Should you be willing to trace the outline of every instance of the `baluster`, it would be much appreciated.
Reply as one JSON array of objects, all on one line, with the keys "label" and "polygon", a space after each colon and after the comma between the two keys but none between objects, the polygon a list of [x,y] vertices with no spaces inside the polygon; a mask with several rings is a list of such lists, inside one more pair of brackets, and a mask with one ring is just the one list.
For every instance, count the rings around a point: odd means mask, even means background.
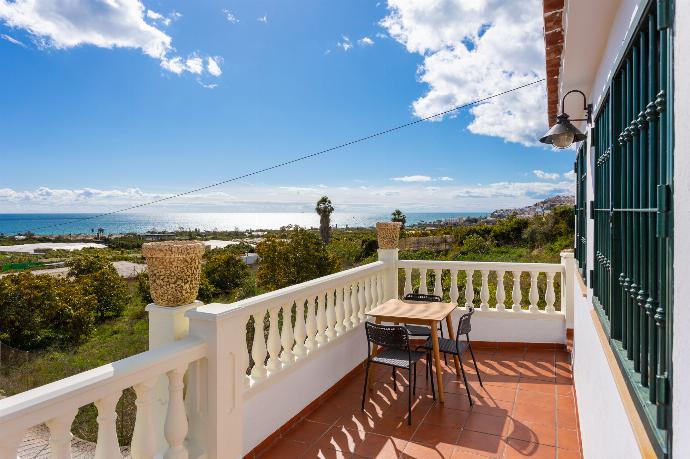
[{"label": "baluster", "polygon": [[337,288],[335,294],[335,304],[336,326],[335,328],[337,336],[343,335],[346,331],[346,320],[344,308],[343,293],[343,288]]},{"label": "baluster", "polygon": [[359,316],[360,322],[366,321],[366,316],[364,312],[366,305],[365,300],[366,302],[364,290],[365,281],[361,279],[358,281],[359,289],[358,287]]},{"label": "baluster", "polygon": [[451,270],[450,273],[451,277],[450,292],[450,298],[451,302],[457,304],[459,296],[458,286],[457,282],[458,270]]},{"label": "baluster", "polygon": [[504,273],[504,271],[497,271],[497,279],[496,302],[497,300],[496,309],[498,311],[506,311],[505,304]]},{"label": "baluster", "polygon": [[481,280],[482,282],[480,294],[481,303],[480,307],[482,311],[489,311],[489,306],[488,302],[489,300],[489,293],[488,282],[489,270],[481,270]]},{"label": "baluster", "polygon": [[164,455],[164,459],[188,459],[188,451],[184,445],[184,441],[188,430],[188,422],[185,409],[184,398],[184,383],[183,379],[186,369],[186,365],[180,367],[167,372],[169,393],[168,409],[164,426],[164,435],[169,445]]},{"label": "baluster", "polygon": [[353,327],[360,323],[359,316],[359,305],[357,291],[357,284],[355,281],[350,287],[350,294],[352,311],[351,320],[353,324]]},{"label": "baluster", "polygon": [[249,366],[250,362],[249,355],[249,351],[247,341],[246,326],[248,322],[251,315],[245,315],[242,320],[245,325],[245,339],[243,339],[241,344],[242,348],[240,352],[240,368],[243,373],[244,377],[244,384],[245,388],[249,388],[251,384],[251,377],[247,373]]},{"label": "baluster", "polygon": [[351,297],[350,292],[350,286],[346,285],[342,290],[342,299],[344,310],[344,318],[343,322],[346,330],[351,330],[354,326],[352,319]]},{"label": "baluster", "polygon": [[439,296],[443,299],[442,277],[442,270],[440,269],[435,269],[434,272],[435,277],[434,288],[434,295]]},{"label": "baluster", "polygon": [[372,296],[370,305],[368,310],[370,310],[378,304],[378,274],[374,274],[370,279],[371,293]]},{"label": "baluster", "polygon": [[269,330],[267,342],[267,349],[270,356],[267,363],[267,370],[270,372],[275,372],[281,370],[282,366],[279,353],[281,349],[280,336],[278,328],[278,316],[280,307],[274,307],[269,310]]},{"label": "baluster", "polygon": [[18,459],[18,451],[19,447],[22,442],[25,435],[25,429],[17,429],[12,431],[4,430],[0,438],[0,459]]},{"label": "baluster", "polygon": [[157,382],[157,378],[153,378],[135,385],[133,387],[136,393],[136,415],[134,431],[131,444],[131,455],[133,459],[153,459],[157,450],[153,406],[153,390]]},{"label": "baluster", "polygon": [[307,307],[307,312],[306,327],[307,337],[305,345],[308,350],[311,351],[315,350],[318,346],[316,339],[317,329],[317,325],[316,314],[315,310],[316,304],[313,296],[308,298]]},{"label": "baluster", "polygon": [[252,348],[252,357],[254,361],[254,365],[251,371],[251,376],[256,380],[264,379],[267,375],[266,368],[264,364],[267,352],[264,336],[264,314],[258,313],[253,315],[254,319],[254,334]]},{"label": "baluster", "polygon": [[334,293],[327,291],[324,295],[324,300],[326,303],[326,316],[327,326],[326,335],[328,340],[332,340],[337,336],[336,327],[336,321],[335,300]]},{"label": "baluster", "polygon": [[[377,305],[382,304],[384,301],[383,279],[383,274],[379,272],[378,274],[377,272]],[[397,269],[396,271],[396,276],[397,274]],[[396,280],[397,282],[397,277]]]},{"label": "baluster", "polygon": [[294,362],[295,356],[292,350],[295,341],[292,324],[292,303],[282,307],[283,315],[283,321],[281,335],[281,344],[283,349],[280,358],[284,366],[288,366]]},{"label": "baluster", "polygon": [[546,273],[547,279],[547,288],[545,296],[546,306],[545,311],[548,313],[555,313],[554,301],[555,303],[554,279],[555,273],[553,272]]},{"label": "baluster", "polygon": [[116,406],[122,394],[121,390],[95,402],[95,405],[98,411],[97,420],[98,425],[97,442],[94,459],[109,459],[122,457],[119,446],[116,428],[116,421],[117,419]]},{"label": "baluster", "polygon": [[428,294],[427,281],[427,270],[426,268],[422,268],[419,270],[420,274],[420,282],[419,293],[424,294]]},{"label": "baluster", "polygon": [[406,295],[412,292],[413,291],[412,284],[412,269],[410,268],[404,268],[405,274],[405,276],[404,295]]},{"label": "baluster", "polygon": [[364,279],[365,291],[365,305],[364,312],[368,312],[371,308],[373,300],[372,283],[372,278],[370,277]]},{"label": "baluster", "polygon": [[513,271],[513,286],[512,297],[513,303],[512,308],[513,312],[522,312],[521,304],[522,300],[522,294],[520,278],[521,278],[521,271]]},{"label": "baluster", "polygon": [[319,346],[326,344],[328,340],[326,334],[326,330],[327,326],[325,297],[317,296],[316,301],[316,315],[317,331],[316,340]]},{"label": "baluster", "polygon": [[530,274],[531,281],[530,285],[529,298],[530,302],[529,311],[534,313],[535,312],[539,312],[538,306],[537,304],[539,300],[538,283],[538,278],[539,272],[531,271]]},{"label": "baluster", "polygon": [[46,422],[46,424],[50,431],[49,445],[52,459],[71,459],[71,443],[72,439],[71,426],[78,410],[73,410],[62,416],[54,418]]},{"label": "baluster", "polygon": [[465,305],[467,309],[473,306],[474,293],[473,284],[473,280],[474,270],[466,270],[466,275],[465,298],[466,302]]},{"label": "baluster", "polygon": [[307,356],[307,348],[305,347],[306,333],[304,310],[305,298],[298,298],[296,301],[296,319],[294,331],[295,343],[293,353],[297,359]]}]

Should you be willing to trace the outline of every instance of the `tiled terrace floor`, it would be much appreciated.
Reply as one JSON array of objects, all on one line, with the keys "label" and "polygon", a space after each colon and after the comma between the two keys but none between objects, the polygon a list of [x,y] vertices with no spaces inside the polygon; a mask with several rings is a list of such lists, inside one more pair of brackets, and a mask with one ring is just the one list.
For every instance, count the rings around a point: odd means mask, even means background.
[{"label": "tiled terrace floor", "polygon": [[376,382],[369,393],[364,413],[360,410],[363,382],[363,371],[359,372],[353,381],[336,393],[284,434],[259,458],[475,458],[479,457],[510,458],[520,457],[569,459],[582,457],[569,354],[560,350],[484,347],[475,351],[485,387],[480,387],[471,360],[464,363],[476,405],[470,407],[462,380],[456,378],[451,359],[444,369],[445,406],[432,400],[429,386],[425,379],[424,364],[418,366],[417,394],[413,399],[412,426],[407,426],[407,377],[400,371],[397,377],[397,391],[393,390],[390,367],[377,366]]}]

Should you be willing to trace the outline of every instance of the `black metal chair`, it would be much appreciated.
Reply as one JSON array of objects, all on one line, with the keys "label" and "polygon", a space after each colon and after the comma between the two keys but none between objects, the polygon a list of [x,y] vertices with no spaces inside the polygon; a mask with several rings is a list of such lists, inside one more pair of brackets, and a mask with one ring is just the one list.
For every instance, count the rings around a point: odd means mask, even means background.
[{"label": "black metal chair", "polygon": [[[461,316],[458,323],[457,334],[455,340],[443,338],[439,338],[439,351],[445,355],[450,354],[458,357],[463,380],[467,391],[470,405],[474,405],[462,362],[462,354],[469,349],[479,381],[481,388],[483,384],[481,377],[471,345],[469,334],[471,330],[471,317],[474,311],[474,307],[470,307],[468,311]],[[433,372],[431,366],[431,355],[433,348],[432,341],[430,337],[425,343],[417,347],[416,350],[423,349],[427,352],[427,372],[433,376]],[[466,341],[461,341],[460,338],[463,334],[466,337]]]},{"label": "black metal chair", "polygon": [[[425,356],[426,352],[411,351],[409,344],[409,336],[406,328],[398,325],[391,326],[365,322],[368,348],[368,356],[366,365],[364,387],[361,407],[363,411],[366,398],[369,373],[371,363],[391,366],[393,371],[394,390],[397,390],[395,376],[396,368],[408,369],[408,382],[411,386],[408,390],[408,424],[411,424],[411,410],[412,394],[416,392],[416,364],[418,360]],[[372,343],[379,346],[378,352],[372,356]],[[436,399],[433,379],[433,375],[431,381],[433,399]]]},{"label": "black metal chair", "polygon": [[[405,324],[406,327],[410,336],[430,338],[431,336],[431,328],[427,326],[421,325]],[[403,300],[430,302],[441,302],[442,300],[441,296],[436,295],[417,293],[410,293],[404,296]],[[443,327],[441,322],[439,322],[438,329],[442,338],[444,337]],[[444,353],[444,361],[447,365],[447,357]]]}]

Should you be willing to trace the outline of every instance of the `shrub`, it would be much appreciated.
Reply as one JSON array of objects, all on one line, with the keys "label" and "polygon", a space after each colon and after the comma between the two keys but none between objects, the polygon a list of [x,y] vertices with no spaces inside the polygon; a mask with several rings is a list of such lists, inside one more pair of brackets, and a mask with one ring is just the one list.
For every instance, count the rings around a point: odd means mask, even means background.
[{"label": "shrub", "polygon": [[89,294],[78,284],[69,280],[45,275],[33,275],[29,273],[16,274],[0,278],[0,338],[11,346],[26,350],[42,349],[54,344],[62,345],[81,342],[90,334],[94,324],[94,312],[97,308],[97,300],[93,295]]},{"label": "shrub", "polygon": [[89,251],[84,251],[71,257],[65,264],[69,269],[69,277],[79,277],[85,275],[92,274],[103,269],[112,268],[112,265],[109,259],[101,253]]},{"label": "shrub", "polygon": [[126,283],[122,280],[113,266],[109,264],[106,268],[100,270],[86,275],[80,276],[75,282],[81,282],[86,293],[95,296],[97,303],[96,311],[97,321],[102,322],[108,319],[119,317],[124,309],[129,297]]},{"label": "shrub", "polygon": [[206,262],[203,267],[204,274],[210,284],[219,292],[228,294],[242,285],[249,275],[249,270],[247,266],[238,256],[233,250],[216,250],[209,254]]},{"label": "shrub", "polygon": [[136,278],[137,291],[142,301],[147,304],[154,303],[150,293],[150,285],[149,278],[147,273],[143,272],[138,274]]},{"label": "shrub", "polygon": [[484,253],[490,250],[491,244],[486,240],[477,234],[471,234],[464,239],[462,247],[462,251],[466,253],[474,253],[479,254]]}]

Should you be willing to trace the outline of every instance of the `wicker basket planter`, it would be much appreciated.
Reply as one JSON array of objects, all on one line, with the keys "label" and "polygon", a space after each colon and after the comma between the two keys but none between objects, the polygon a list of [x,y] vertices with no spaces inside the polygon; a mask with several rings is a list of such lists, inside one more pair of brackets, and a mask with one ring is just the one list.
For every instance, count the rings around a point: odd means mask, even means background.
[{"label": "wicker basket planter", "polygon": [[399,222],[376,222],[378,245],[380,249],[394,249],[398,248],[399,237],[402,224]]},{"label": "wicker basket planter", "polygon": [[151,295],[155,303],[160,306],[177,306],[189,304],[196,300],[198,293],[202,258],[205,248],[202,243],[191,241],[166,241],[142,244],[142,253],[146,260],[149,278]]}]

